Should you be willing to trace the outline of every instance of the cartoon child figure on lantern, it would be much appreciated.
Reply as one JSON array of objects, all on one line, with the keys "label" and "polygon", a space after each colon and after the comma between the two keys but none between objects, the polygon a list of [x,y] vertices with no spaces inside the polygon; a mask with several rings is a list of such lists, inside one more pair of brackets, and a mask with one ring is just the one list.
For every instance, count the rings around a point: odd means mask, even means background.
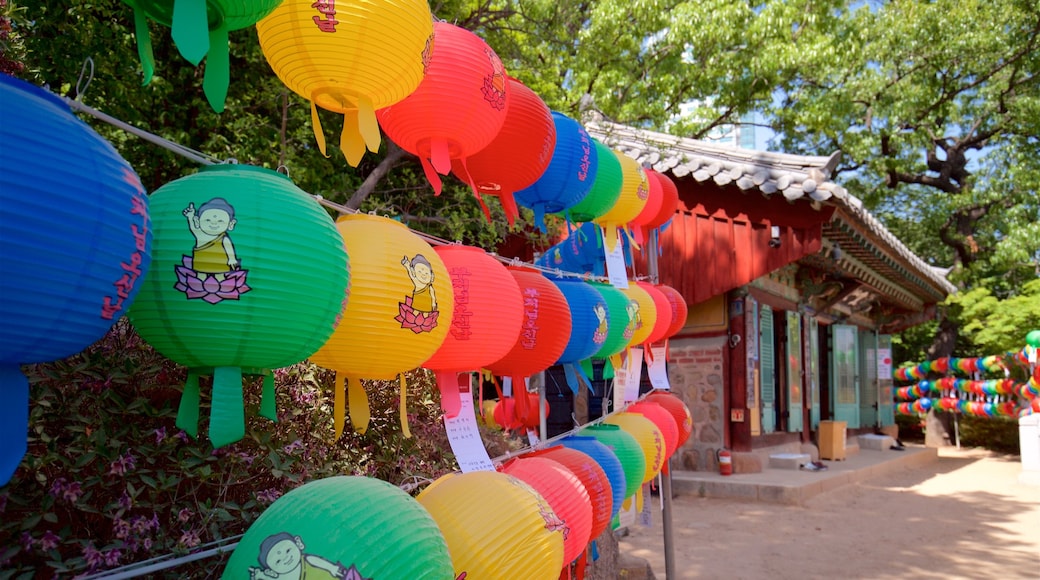
[{"label": "cartoon child figure on lantern", "polygon": [[629,319],[629,321],[623,334],[624,339],[630,339],[636,331],[642,328],[642,322],[639,303],[634,300],[630,300],[626,308]]},{"label": "cartoon child figure on lantern", "polygon": [[401,261],[414,287],[412,295],[405,297],[405,302],[399,303],[399,314],[394,319],[401,323],[402,328],[411,329],[414,333],[431,332],[437,325],[438,311],[434,285],[434,274],[432,266],[428,259],[421,254],[416,254],[413,258],[403,257]]},{"label": "cartoon child figure on lantern", "polygon": [[606,306],[602,303],[597,303],[593,308],[595,314],[599,322],[593,336],[593,342],[596,344],[602,344],[606,339],[608,332],[608,323]]},{"label": "cartoon child figure on lantern", "polygon": [[303,551],[305,547],[301,538],[285,532],[280,532],[267,537],[261,544],[258,560],[261,567],[250,567],[250,580],[338,580],[362,580],[362,576],[353,565],[349,568],[316,555],[308,554]]},{"label": "cartoon child figure on lantern", "polygon": [[196,241],[191,256],[183,256],[182,264],[175,267],[178,281],[174,288],[185,293],[188,299],[201,299],[212,304],[228,299],[238,300],[240,295],[251,290],[246,283],[247,271],[240,269],[240,263],[232,241],[228,234],[235,226],[234,209],[224,198],[213,198],[197,207],[191,202],[183,212],[189,229]]}]

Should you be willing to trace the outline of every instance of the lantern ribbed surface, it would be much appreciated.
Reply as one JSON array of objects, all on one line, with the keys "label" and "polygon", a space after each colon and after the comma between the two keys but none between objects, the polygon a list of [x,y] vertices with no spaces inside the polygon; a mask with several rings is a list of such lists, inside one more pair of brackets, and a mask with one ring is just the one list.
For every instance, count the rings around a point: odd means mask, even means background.
[{"label": "lantern ribbed surface", "polygon": [[643,281],[639,281],[635,283],[649,295],[654,305],[656,316],[650,333],[646,340],[646,342],[651,344],[663,339],[666,335],[671,323],[672,310],[670,302],[663,292],[661,292],[657,286]]},{"label": "lantern ribbed surface", "polygon": [[[284,0],[275,11],[257,24],[260,46],[272,70],[289,89],[320,108],[345,115],[344,133],[340,143],[348,162],[356,167],[367,148],[376,152],[381,141],[375,110],[396,104],[416,90],[424,76],[424,68],[430,56],[433,27],[428,3],[418,0],[362,0],[325,4],[308,0]],[[324,136],[318,123],[315,128],[320,150],[325,151]],[[330,7],[335,11],[330,15],[324,7]]]},{"label": "lantern ribbed surface", "polygon": [[674,416],[661,405],[655,401],[647,400],[641,400],[628,406],[626,411],[641,414],[655,424],[661,432],[665,444],[664,459],[665,463],[675,453],[679,443],[679,427]]},{"label": "lantern ribbed surface", "polygon": [[625,470],[616,454],[606,445],[595,437],[589,436],[570,435],[558,441],[559,445],[568,449],[580,452],[586,455],[596,462],[606,475],[610,485],[611,498],[609,520],[617,515],[621,508],[626,496],[625,492],[627,488]]},{"label": "lantern ribbed surface", "polygon": [[75,116],[59,98],[49,92],[0,73],[0,199],[3,214],[0,235],[3,256],[0,260],[0,423],[0,487],[7,483],[26,452],[29,409],[29,384],[18,365],[56,360],[75,354],[102,337],[125,312],[135,298],[151,262],[151,229],[148,198],[132,168],[102,137]]},{"label": "lantern ribbed surface", "polygon": [[394,105],[377,111],[379,124],[390,139],[403,149],[419,157],[435,191],[440,192],[440,182],[435,173],[446,174],[451,171],[451,160],[469,157],[491,143],[505,122],[508,90],[504,68],[499,58],[487,43],[474,33],[446,22],[436,22],[433,26],[434,33],[433,50],[424,79],[408,97]]},{"label": "lantern ribbed surface", "polygon": [[678,428],[678,432],[677,447],[681,447],[689,438],[693,429],[693,421],[688,407],[678,396],[671,392],[660,390],[650,391],[645,400],[657,403],[671,413]]},{"label": "lantern ribbed surface", "polygon": [[508,354],[486,367],[497,375],[515,377],[527,377],[544,370],[553,365],[564,351],[571,335],[572,323],[571,314],[566,297],[558,287],[536,270],[519,267],[509,267],[508,271],[517,282],[522,299],[523,313],[519,336]]},{"label": "lantern ribbed surface", "polygon": [[443,262],[431,246],[399,222],[379,216],[355,214],[339,218],[336,224],[351,258],[351,298],[333,335],[311,358],[314,363],[354,377],[377,379],[394,379],[398,374],[420,366],[446,339],[454,307],[454,297],[450,278]]},{"label": "lantern ribbed surface", "polygon": [[[607,302],[598,291],[587,283],[577,280],[556,279],[551,280],[566,298],[571,316],[571,331],[566,347],[557,360],[557,364],[576,363],[591,357],[600,349],[607,337],[607,328],[603,327],[604,322],[609,324],[609,319],[606,315],[607,309]],[[602,323],[598,313],[603,313]]]},{"label": "lantern ribbed surface", "polygon": [[620,163],[617,158],[609,148],[594,137],[592,140],[596,151],[597,168],[593,184],[585,197],[570,209],[571,220],[575,222],[591,222],[607,213],[616,203],[621,193],[622,179],[622,172]]},{"label": "lantern ribbed surface", "polygon": [[645,469],[642,479],[642,483],[649,483],[662,469],[665,459],[665,445],[664,436],[659,428],[649,419],[639,413],[631,412],[622,412],[608,416],[605,422],[610,425],[616,425],[629,434],[636,440],[645,458]]},{"label": "lantern ribbed surface", "polygon": [[674,216],[678,208],[679,200],[677,187],[673,180],[664,174],[652,170],[647,173],[652,174],[654,179],[656,179],[661,187],[661,205],[656,215],[644,224],[648,228],[655,228],[663,225]]},{"label": "lantern ribbed surface", "polygon": [[526,457],[540,457],[552,460],[565,467],[579,479],[587,492],[592,509],[592,523],[590,531],[590,541],[596,539],[608,526],[612,517],[613,505],[613,492],[608,477],[602,467],[590,456],[577,450],[568,448],[561,445],[557,445],[549,448],[530,453]]},{"label": "lantern ribbed surface", "polygon": [[251,525],[239,541],[221,577],[230,580],[284,576],[302,578],[333,578],[324,568],[338,569],[347,578],[396,578],[414,580],[454,580],[453,567],[447,544],[433,517],[417,501],[397,487],[377,479],[355,476],[337,476],[310,482],[290,491],[270,505]]},{"label": "lantern ribbed surface", "polygon": [[516,192],[515,196],[517,203],[534,211],[536,225],[544,228],[544,214],[564,212],[584,199],[592,186],[597,171],[598,161],[597,153],[590,136],[578,122],[558,112],[553,112],[552,116],[556,130],[556,141],[550,163],[538,180],[528,187]]},{"label": "lantern ribbed surface", "polygon": [[419,494],[416,500],[429,511],[445,538],[457,577],[493,579],[558,580],[564,561],[564,543],[562,531],[556,523],[558,517],[544,498],[528,485],[514,477],[499,472],[476,471],[462,474],[448,474],[438,479]]},{"label": "lantern ribbed surface", "polygon": [[465,159],[465,163],[458,159],[452,160],[452,172],[464,182],[471,179],[479,194],[499,197],[508,220],[511,225],[519,214],[513,193],[534,183],[543,174],[551,159],[556,140],[556,130],[550,110],[539,96],[516,79],[507,78],[509,96],[507,100],[505,121],[497,135],[487,146]]},{"label": "lantern ribbed surface", "polygon": [[636,235],[636,241],[641,243],[646,240],[650,229],[649,223],[656,218],[661,211],[662,204],[664,200],[663,186],[656,172],[651,169],[644,168],[647,182],[648,192],[646,202],[640,213],[631,220],[630,225],[633,229]]},{"label": "lantern ribbed surface", "polygon": [[[214,165],[163,186],[152,195],[155,267],[145,279],[139,299],[130,312],[131,321],[145,340],[170,359],[191,368],[231,366],[269,369],[291,365],[310,356],[330,338],[349,291],[348,255],[332,220],[312,197],[294,185],[285,175],[263,168],[241,165]],[[211,219],[224,219],[223,225],[208,225]]]},{"label": "lantern ribbed surface", "polygon": [[677,334],[685,326],[688,314],[688,308],[685,300],[679,292],[670,286],[660,284],[656,286],[667,298],[671,306],[671,322],[665,338],[669,338]]},{"label": "lantern ribbed surface", "polygon": [[525,482],[533,488],[549,503],[559,520],[555,525],[560,526],[564,539],[564,564],[573,562],[582,552],[591,539],[592,511],[589,494],[580,479],[566,467],[548,458],[526,455],[510,460],[502,466],[501,471]]},{"label": "lantern ribbed surface", "polygon": [[656,306],[650,294],[634,281],[629,281],[629,288],[620,290],[628,299],[627,309],[629,317],[628,326],[625,333],[628,337],[628,346],[639,346],[645,343],[651,334],[656,323],[657,315]]},{"label": "lantern ribbed surface", "polygon": [[[617,425],[601,423],[583,428],[579,431],[578,436],[593,437],[612,451],[621,464],[625,475],[625,482],[624,499],[633,495],[641,488],[646,470],[647,459],[639,442],[629,433]],[[616,502],[616,509],[620,509],[622,502]]]},{"label": "lantern ribbed surface", "polygon": [[594,221],[599,225],[620,227],[628,224],[637,217],[645,206],[649,195],[649,183],[646,173],[636,160],[617,151],[612,151],[620,163],[622,174],[622,185],[620,194],[616,203],[610,210]]},{"label": "lantern ribbed surface", "polygon": [[629,343],[631,338],[629,308],[629,298],[620,290],[611,285],[597,282],[587,283],[602,296],[606,307],[606,312],[597,311],[597,317],[600,322],[597,330],[597,334],[607,333],[599,348],[592,357],[602,359],[621,353]]}]

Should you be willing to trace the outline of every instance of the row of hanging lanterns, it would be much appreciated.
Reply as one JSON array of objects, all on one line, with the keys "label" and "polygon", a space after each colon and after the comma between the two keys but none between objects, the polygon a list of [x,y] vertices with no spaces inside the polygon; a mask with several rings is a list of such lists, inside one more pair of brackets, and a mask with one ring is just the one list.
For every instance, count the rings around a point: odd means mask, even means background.
[{"label": "row of hanging lanterns", "polygon": [[[606,530],[619,525],[618,514],[624,505],[663,469],[676,444],[689,436],[692,426],[686,405],[672,393],[657,390],[624,411],[546,447],[507,460],[495,470],[448,474],[436,480],[414,498],[385,482],[362,477],[334,477],[307,483],[275,501],[246,531],[223,572],[224,578],[295,573],[367,578],[390,577],[434,579],[497,578],[556,579],[562,577],[583,578],[591,544]],[[674,416],[668,409],[681,410],[681,416]]]}]

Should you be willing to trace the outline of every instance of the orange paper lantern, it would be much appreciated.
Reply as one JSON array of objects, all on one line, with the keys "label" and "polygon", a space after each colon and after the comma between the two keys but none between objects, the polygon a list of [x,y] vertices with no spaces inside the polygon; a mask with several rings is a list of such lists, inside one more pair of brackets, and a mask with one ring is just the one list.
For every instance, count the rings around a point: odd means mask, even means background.
[{"label": "orange paper lantern", "polygon": [[628,406],[626,411],[641,414],[654,423],[660,430],[664,439],[665,449],[665,462],[672,456],[678,447],[679,429],[674,416],[661,405],[654,401],[644,399]]},{"label": "orange paper lantern", "polygon": [[689,438],[693,429],[693,421],[688,407],[677,395],[663,390],[650,391],[645,400],[655,402],[672,414],[678,428],[678,433],[677,448],[682,446]]},{"label": "orange paper lantern", "polygon": [[[529,186],[538,180],[551,161],[556,141],[556,129],[550,109],[538,95],[517,80],[510,77],[507,81],[508,97],[504,124],[491,143],[465,160],[452,159],[452,171],[458,178],[472,183],[479,195],[499,197],[508,222],[511,226],[518,215],[518,208],[513,193]],[[485,204],[484,210],[490,221],[490,215]]]},{"label": "orange paper lantern", "polygon": [[380,125],[390,139],[403,149],[419,157],[426,176],[438,195],[442,189],[439,174],[449,174],[452,159],[460,159],[465,170],[465,159],[479,151],[492,142],[505,122],[508,87],[504,68],[499,58],[487,43],[472,32],[445,22],[435,22],[434,26],[434,49],[424,78],[414,92],[397,104],[377,111],[376,115]]},{"label": "orange paper lantern", "polygon": [[685,300],[679,292],[670,286],[660,284],[656,286],[667,298],[671,306],[671,320],[670,325],[663,339],[667,339],[679,333],[685,325],[688,314],[688,308]]},{"label": "orange paper lantern", "polygon": [[629,224],[632,229],[635,242],[641,246],[648,238],[649,222],[657,217],[664,200],[663,186],[655,171],[644,168],[647,177],[648,193],[645,206]]},{"label": "orange paper lantern", "polygon": [[662,226],[670,220],[675,214],[678,208],[679,198],[677,187],[673,180],[666,175],[652,170],[648,170],[648,174],[658,181],[661,188],[661,202],[659,210],[656,215],[647,221],[643,226],[649,230]]},{"label": "orange paper lantern", "polygon": [[436,247],[436,253],[444,262],[453,290],[454,310],[449,333],[441,346],[422,366],[434,371],[442,397],[442,405],[448,418],[456,416],[460,407],[457,373],[478,370],[502,358],[515,344],[520,333],[524,310],[519,286],[505,266],[480,248],[455,244]]}]

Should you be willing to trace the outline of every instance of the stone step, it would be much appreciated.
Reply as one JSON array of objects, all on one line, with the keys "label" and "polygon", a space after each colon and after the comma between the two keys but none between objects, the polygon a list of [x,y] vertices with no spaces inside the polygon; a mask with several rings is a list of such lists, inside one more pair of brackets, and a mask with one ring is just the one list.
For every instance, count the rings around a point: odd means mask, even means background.
[{"label": "stone step", "polygon": [[811,461],[811,455],[799,453],[780,453],[769,455],[769,467],[780,469],[792,469],[797,470],[803,465]]}]

